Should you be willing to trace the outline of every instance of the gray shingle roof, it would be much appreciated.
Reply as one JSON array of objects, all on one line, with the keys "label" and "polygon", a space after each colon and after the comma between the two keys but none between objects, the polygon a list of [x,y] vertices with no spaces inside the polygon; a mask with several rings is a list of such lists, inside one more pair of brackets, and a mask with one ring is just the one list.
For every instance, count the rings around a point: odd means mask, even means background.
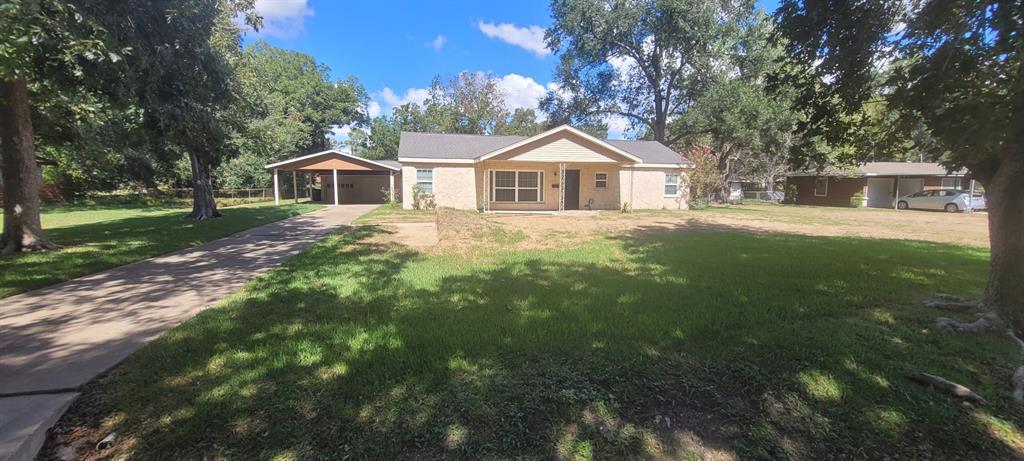
[{"label": "gray shingle roof", "polygon": [[[398,154],[398,158],[463,159],[472,159],[529,138],[525,136],[499,136],[401,132]],[[612,140],[605,140],[611,145],[642,159],[643,163],[688,163],[682,156],[656,141]]]},{"label": "gray shingle roof", "polygon": [[391,166],[395,168],[401,169],[401,163],[395,160],[375,160],[375,162],[386,165]]}]

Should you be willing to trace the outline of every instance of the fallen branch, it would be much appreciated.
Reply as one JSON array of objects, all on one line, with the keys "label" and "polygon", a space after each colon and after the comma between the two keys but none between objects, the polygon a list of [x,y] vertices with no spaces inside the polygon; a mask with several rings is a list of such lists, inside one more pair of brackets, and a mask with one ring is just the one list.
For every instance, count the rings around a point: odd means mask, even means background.
[{"label": "fallen branch", "polygon": [[939,376],[919,372],[910,375],[910,379],[921,384],[942,390],[958,398],[982,405],[987,404],[986,400],[966,387],[948,380]]}]

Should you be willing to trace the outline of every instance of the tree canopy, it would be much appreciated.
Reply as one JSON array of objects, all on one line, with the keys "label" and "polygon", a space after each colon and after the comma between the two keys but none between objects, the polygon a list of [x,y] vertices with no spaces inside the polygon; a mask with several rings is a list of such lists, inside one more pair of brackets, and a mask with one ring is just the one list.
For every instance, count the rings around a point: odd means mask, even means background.
[{"label": "tree canopy", "polygon": [[707,77],[715,72],[720,58],[736,51],[736,35],[753,10],[753,2],[723,2],[712,0],[554,0],[551,5],[554,22],[546,34],[549,47],[561,56],[556,75],[557,88],[544,99],[542,106],[555,119],[583,123],[611,116],[624,116],[635,126],[647,130],[652,138],[668,146],[683,139],[684,133],[669,133],[669,121],[687,110],[694,100],[707,89]]}]

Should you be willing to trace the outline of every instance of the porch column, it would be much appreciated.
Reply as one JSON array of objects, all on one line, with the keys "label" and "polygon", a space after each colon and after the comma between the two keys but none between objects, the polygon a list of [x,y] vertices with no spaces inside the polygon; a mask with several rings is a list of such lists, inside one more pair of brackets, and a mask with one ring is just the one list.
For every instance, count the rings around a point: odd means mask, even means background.
[{"label": "porch column", "polygon": [[337,169],[333,169],[332,172],[333,177],[332,178],[333,182],[332,185],[333,191],[334,205],[339,205],[338,181]]},{"label": "porch column", "polygon": [[279,184],[278,169],[275,168],[273,171],[273,186],[275,206],[280,204]]},{"label": "porch column", "polygon": [[389,197],[392,204],[396,202],[395,195],[395,176],[394,172],[389,172]]},{"label": "porch column", "polygon": [[559,163],[559,194],[558,211],[565,211],[565,163]]},{"label": "porch column", "polygon": [[295,203],[298,203],[299,199],[298,194],[297,173],[297,172],[293,170],[293,194]]}]

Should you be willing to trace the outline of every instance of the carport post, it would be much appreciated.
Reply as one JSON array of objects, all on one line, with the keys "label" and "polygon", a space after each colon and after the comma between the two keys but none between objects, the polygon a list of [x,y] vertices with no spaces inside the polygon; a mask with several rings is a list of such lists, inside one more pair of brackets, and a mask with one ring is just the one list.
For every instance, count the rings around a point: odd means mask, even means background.
[{"label": "carport post", "polygon": [[394,172],[389,172],[389,194],[390,202],[395,204],[395,177]]},{"label": "carport post", "polygon": [[896,185],[895,189],[896,189],[894,204],[894,209],[898,210],[898,207],[900,195],[900,176],[896,176]]},{"label": "carport post", "polygon": [[278,179],[278,169],[275,168],[273,171],[273,185],[275,205],[280,205],[280,199]]},{"label": "carport post", "polygon": [[332,172],[333,176],[332,180],[333,180],[332,186],[333,190],[334,205],[338,205],[339,203],[338,182],[338,178],[337,169],[333,169]]},{"label": "carport post", "polygon": [[297,204],[299,200],[298,193],[297,172],[293,170],[293,190],[294,200]]}]

